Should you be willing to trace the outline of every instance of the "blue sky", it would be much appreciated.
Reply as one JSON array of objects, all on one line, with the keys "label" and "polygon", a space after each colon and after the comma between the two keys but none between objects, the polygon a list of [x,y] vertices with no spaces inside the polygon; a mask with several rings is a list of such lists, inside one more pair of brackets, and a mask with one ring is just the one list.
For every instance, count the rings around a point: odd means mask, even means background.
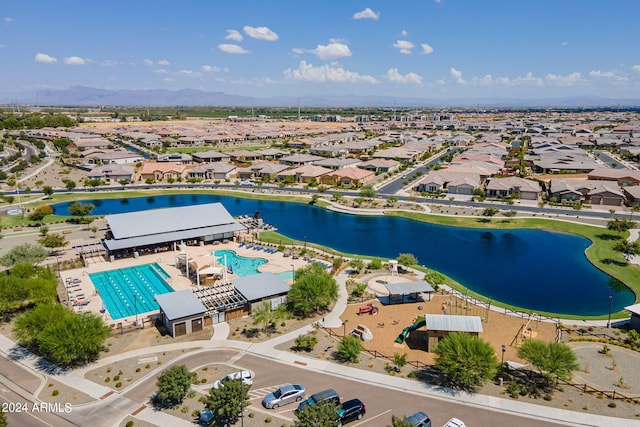
[{"label": "blue sky", "polygon": [[107,89],[198,89],[253,96],[358,95],[380,95],[442,99],[463,97],[548,98],[591,95],[615,98],[640,98],[640,0],[416,0],[382,1],[332,0],[313,2],[300,0],[190,1],[54,1],[46,0],[14,1],[2,0],[0,11],[0,93],[21,92],[81,85]]}]

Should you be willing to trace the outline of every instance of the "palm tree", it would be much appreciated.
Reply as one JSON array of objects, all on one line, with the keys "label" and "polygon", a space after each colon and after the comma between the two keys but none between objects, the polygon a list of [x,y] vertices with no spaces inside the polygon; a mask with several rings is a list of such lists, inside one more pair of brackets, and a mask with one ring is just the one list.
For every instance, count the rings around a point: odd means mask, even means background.
[{"label": "palm tree", "polygon": [[622,252],[624,256],[626,261],[628,262],[630,258],[634,255],[640,255],[640,242],[636,240],[632,242],[628,240],[620,240],[614,245],[613,249],[619,252]]}]

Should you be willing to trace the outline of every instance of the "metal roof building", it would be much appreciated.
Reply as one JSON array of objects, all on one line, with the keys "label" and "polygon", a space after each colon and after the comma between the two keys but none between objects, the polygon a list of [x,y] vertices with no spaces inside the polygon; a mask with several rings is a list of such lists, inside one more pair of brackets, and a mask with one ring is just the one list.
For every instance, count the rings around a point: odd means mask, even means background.
[{"label": "metal roof building", "polygon": [[276,274],[269,272],[242,277],[231,280],[230,283],[250,302],[260,301],[277,296],[287,294],[290,289],[289,285],[283,282]]},{"label": "metal roof building", "polygon": [[234,232],[246,229],[233,218],[221,203],[207,204],[142,211],[111,215],[105,217],[113,238],[103,240],[104,245],[110,252],[119,250],[149,246],[184,240],[197,240],[205,242],[232,238]]},{"label": "metal roof building", "polygon": [[431,331],[462,332],[475,333],[479,333],[483,332],[482,321],[479,316],[444,315],[430,314],[425,314],[426,328]]},{"label": "metal roof building", "polygon": [[173,337],[184,335],[189,333],[201,331],[203,329],[205,313],[207,310],[194,293],[190,290],[182,290],[184,291],[172,292],[156,295],[155,298],[160,308],[160,315],[163,324]]}]

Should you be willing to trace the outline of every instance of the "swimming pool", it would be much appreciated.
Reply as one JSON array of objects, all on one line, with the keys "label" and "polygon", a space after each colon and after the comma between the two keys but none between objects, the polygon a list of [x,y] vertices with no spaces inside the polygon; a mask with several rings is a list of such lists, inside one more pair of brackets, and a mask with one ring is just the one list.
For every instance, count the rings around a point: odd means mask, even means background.
[{"label": "swimming pool", "polygon": [[[234,250],[219,250],[214,252],[217,262],[228,267],[231,271],[233,273],[241,277],[243,277],[260,273],[258,267],[267,263],[268,261],[263,258],[251,258],[239,256]],[[225,262],[225,255],[226,257],[226,265]]]},{"label": "swimming pool", "polygon": [[170,277],[156,262],[132,267],[89,274],[90,279],[99,293],[105,307],[113,320],[151,311],[159,310],[159,306],[155,300],[155,295],[162,294],[174,291],[166,281]]}]

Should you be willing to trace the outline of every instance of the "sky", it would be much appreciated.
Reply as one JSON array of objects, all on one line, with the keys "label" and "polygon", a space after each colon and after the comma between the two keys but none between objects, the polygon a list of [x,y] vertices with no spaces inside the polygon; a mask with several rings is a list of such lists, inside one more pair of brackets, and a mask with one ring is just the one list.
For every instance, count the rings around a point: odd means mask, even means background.
[{"label": "sky", "polygon": [[94,1],[40,0],[18,1],[0,0],[0,93],[20,93],[46,89],[63,89],[77,85],[106,89],[194,89],[257,97],[328,95],[377,95],[441,99],[466,98],[498,98],[529,99],[590,96],[640,99],[640,0],[408,0],[386,1],[326,0],[319,2],[280,0],[219,1],[215,0]]}]

